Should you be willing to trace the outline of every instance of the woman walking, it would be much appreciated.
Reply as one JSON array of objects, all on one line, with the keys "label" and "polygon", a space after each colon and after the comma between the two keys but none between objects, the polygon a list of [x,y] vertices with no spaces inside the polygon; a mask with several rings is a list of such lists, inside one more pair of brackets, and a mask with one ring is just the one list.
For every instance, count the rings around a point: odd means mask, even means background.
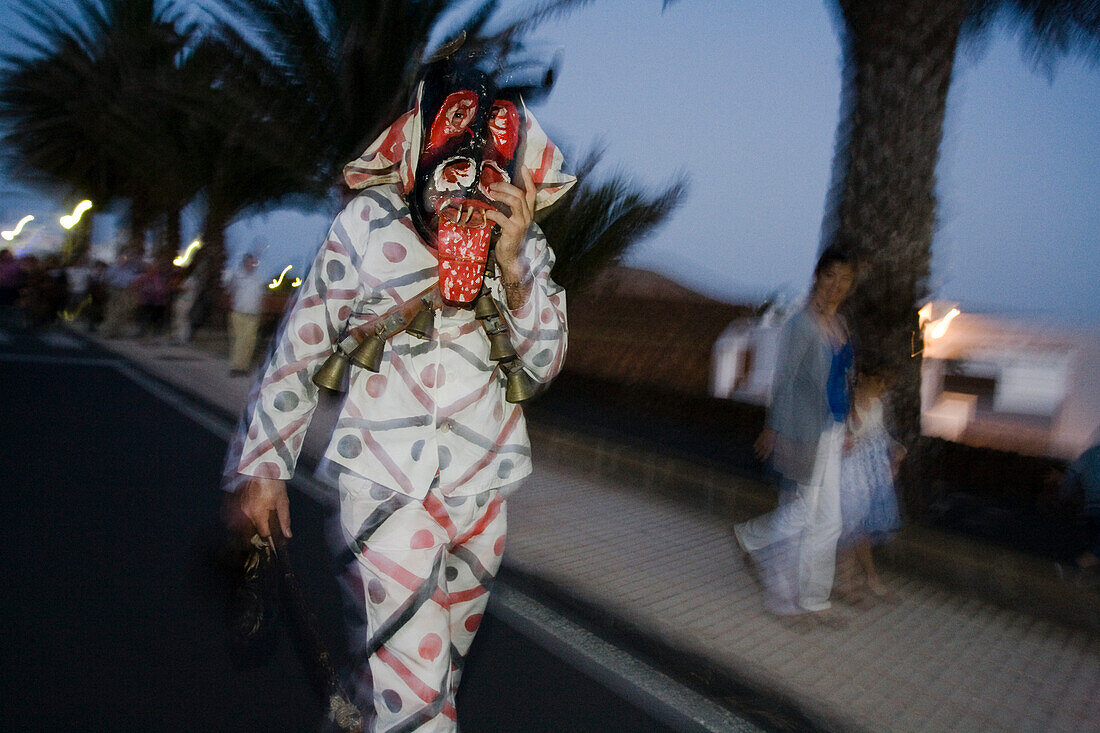
[{"label": "woman walking", "polygon": [[735,537],[743,553],[761,569],[768,610],[783,616],[827,611],[835,570],[836,543],[841,531],[839,496],[840,461],[849,406],[848,374],[853,360],[853,349],[847,326],[837,310],[851,292],[857,272],[853,261],[846,252],[833,246],[824,251],[815,268],[812,289],[806,306],[787,321],[780,338],[770,407],[765,428],[753,446],[760,460],[770,459],[783,480],[778,509],[734,526]]}]

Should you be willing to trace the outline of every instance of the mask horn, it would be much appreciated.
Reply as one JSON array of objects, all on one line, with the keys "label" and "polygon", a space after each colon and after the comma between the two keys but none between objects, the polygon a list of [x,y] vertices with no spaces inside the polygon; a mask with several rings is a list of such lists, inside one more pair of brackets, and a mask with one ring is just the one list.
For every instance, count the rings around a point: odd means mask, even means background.
[{"label": "mask horn", "polygon": [[321,388],[330,390],[334,392],[345,392],[347,388],[347,373],[348,359],[346,354],[338,347],[335,352],[327,359],[314,375],[312,379],[313,383]]},{"label": "mask horn", "polygon": [[459,50],[465,42],[466,38],[466,31],[462,30],[456,37],[444,43],[429,57],[425,63],[429,64],[446,59]]},{"label": "mask horn", "polygon": [[353,363],[372,372],[377,373],[380,369],[386,342],[378,331],[366,338],[348,355],[348,359]]}]

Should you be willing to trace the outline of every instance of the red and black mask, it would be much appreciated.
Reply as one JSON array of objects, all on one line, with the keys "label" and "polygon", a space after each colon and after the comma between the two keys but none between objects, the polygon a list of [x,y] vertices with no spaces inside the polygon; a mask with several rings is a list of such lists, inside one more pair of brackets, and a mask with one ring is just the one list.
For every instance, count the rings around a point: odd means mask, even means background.
[{"label": "red and black mask", "polygon": [[477,70],[451,67],[426,76],[421,98],[422,143],[415,174],[414,188],[409,202],[415,224],[424,240],[437,250],[440,264],[440,286],[444,302],[460,306],[472,303],[480,290],[494,225],[484,215],[489,207],[510,213],[507,206],[493,200],[488,186],[501,181],[512,183],[517,175],[516,153],[523,129],[522,103],[499,92],[488,76]]}]

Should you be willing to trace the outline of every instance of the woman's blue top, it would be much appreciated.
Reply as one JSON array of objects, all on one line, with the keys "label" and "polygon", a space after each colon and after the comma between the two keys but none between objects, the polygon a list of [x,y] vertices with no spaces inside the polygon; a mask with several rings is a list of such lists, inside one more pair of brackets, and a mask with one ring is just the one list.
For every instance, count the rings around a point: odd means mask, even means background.
[{"label": "woman's blue top", "polygon": [[850,342],[845,342],[841,348],[833,353],[829,377],[827,383],[827,395],[830,409],[836,422],[843,422],[847,417],[850,408],[848,384],[848,372],[853,362],[854,352]]}]

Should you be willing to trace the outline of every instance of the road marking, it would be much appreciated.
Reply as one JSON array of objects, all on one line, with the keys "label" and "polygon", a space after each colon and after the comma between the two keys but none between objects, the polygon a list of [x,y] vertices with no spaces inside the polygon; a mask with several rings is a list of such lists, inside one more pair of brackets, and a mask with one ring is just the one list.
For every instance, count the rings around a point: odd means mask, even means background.
[{"label": "road marking", "polygon": [[49,331],[39,334],[39,340],[48,346],[55,348],[73,350],[82,350],[86,348],[85,344],[81,340],[69,335],[57,332]]},{"label": "road marking", "polygon": [[56,356],[29,354],[20,354],[0,353],[0,362],[21,363],[34,363],[56,365],[89,366],[98,366],[117,367],[121,364],[116,358],[98,357]]},{"label": "road marking", "polygon": [[721,706],[534,600],[498,579],[494,585],[488,604],[493,615],[570,665],[585,672],[623,698],[662,722],[685,733],[755,732],[763,730]]}]

